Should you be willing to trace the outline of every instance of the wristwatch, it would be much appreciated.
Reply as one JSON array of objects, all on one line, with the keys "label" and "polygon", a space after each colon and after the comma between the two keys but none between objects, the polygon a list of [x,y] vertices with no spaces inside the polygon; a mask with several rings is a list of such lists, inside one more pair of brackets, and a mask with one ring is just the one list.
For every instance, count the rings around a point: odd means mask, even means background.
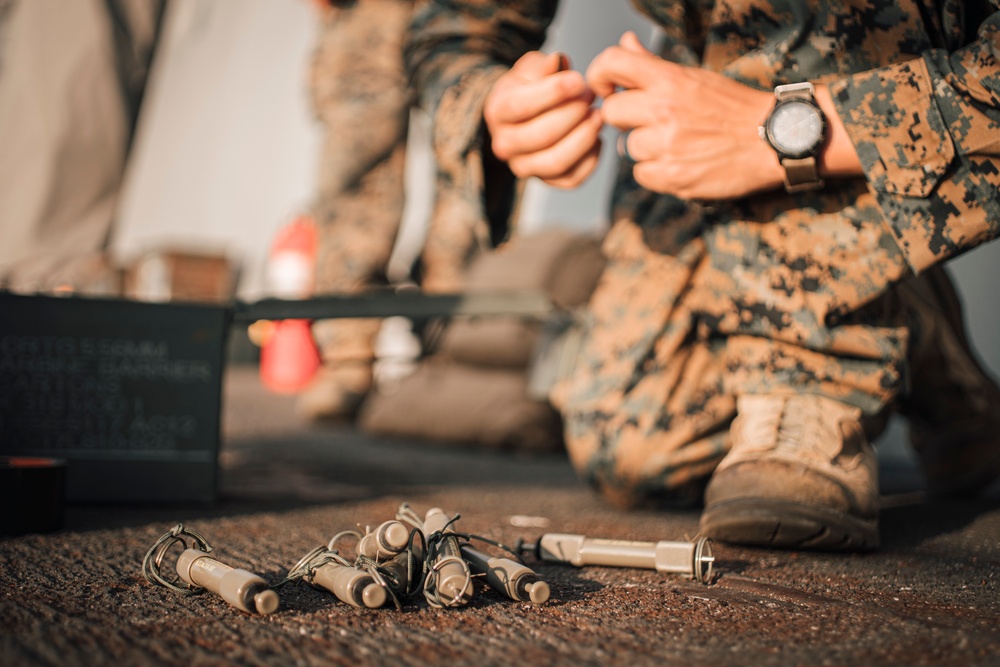
[{"label": "wristwatch", "polygon": [[759,130],[759,134],[777,153],[781,164],[785,171],[785,187],[788,192],[795,192],[820,189],[824,182],[819,178],[816,159],[825,138],[827,120],[815,100],[813,84],[806,82],[775,87],[776,104]]}]

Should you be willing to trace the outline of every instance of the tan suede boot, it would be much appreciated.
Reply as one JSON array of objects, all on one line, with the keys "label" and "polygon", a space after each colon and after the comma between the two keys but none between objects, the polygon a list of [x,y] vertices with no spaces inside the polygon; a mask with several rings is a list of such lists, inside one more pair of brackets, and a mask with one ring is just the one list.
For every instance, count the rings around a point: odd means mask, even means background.
[{"label": "tan suede boot", "polygon": [[911,389],[900,403],[900,412],[908,418],[910,439],[919,457],[929,493],[936,495],[972,495],[1000,477],[1000,388],[981,366],[966,336],[959,297],[944,269],[934,268],[899,286],[899,292],[914,318],[914,338],[911,345]]},{"label": "tan suede boot", "polygon": [[295,408],[298,416],[311,420],[349,421],[353,419],[372,385],[373,379],[372,363],[368,362],[350,362],[334,363],[326,362],[319,370],[311,383],[298,397]]},{"label": "tan suede boot", "polygon": [[861,410],[834,400],[812,395],[766,396],[739,396],[737,403],[738,415],[730,429],[732,449],[716,469],[707,487],[700,533],[725,542],[773,547],[827,550],[869,550],[879,546],[877,461],[860,422]]},{"label": "tan suede boot", "polygon": [[335,320],[319,320],[313,323],[312,332],[322,355],[322,365],[310,385],[299,395],[296,405],[296,413],[301,417],[312,420],[352,421],[373,383],[374,340],[382,320],[366,319],[339,319]]}]

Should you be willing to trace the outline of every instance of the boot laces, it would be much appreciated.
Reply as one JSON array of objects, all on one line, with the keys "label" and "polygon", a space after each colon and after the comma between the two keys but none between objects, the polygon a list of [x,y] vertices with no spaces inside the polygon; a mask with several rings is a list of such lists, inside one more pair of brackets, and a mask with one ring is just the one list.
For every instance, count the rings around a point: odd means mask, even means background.
[{"label": "boot laces", "polygon": [[801,453],[811,452],[820,453],[828,460],[835,455],[824,451],[823,443],[832,439],[839,441],[833,434],[827,432],[828,428],[819,402],[804,397],[800,399],[792,398],[776,401],[764,409],[756,410],[744,416],[743,433],[743,447],[746,451],[791,450]]}]

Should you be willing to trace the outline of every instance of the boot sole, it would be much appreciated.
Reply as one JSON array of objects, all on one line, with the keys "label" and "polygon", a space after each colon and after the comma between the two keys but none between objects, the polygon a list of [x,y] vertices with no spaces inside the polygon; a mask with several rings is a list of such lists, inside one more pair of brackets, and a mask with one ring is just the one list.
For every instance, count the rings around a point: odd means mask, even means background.
[{"label": "boot sole", "polygon": [[755,499],[740,499],[716,504],[705,508],[701,520],[701,534],[723,542],[745,545],[829,551],[869,551],[879,548],[878,518],[864,519],[826,508],[787,501]]}]

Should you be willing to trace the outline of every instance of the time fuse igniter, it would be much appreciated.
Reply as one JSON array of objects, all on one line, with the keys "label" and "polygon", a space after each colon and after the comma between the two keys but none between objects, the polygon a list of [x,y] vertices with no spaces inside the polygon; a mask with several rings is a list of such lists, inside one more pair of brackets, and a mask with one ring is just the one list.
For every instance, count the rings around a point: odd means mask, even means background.
[{"label": "time fuse igniter", "polygon": [[[229,604],[243,611],[265,615],[273,613],[279,608],[279,596],[262,577],[245,570],[231,567],[209,555],[213,550],[207,540],[197,532],[178,524],[156,541],[143,558],[142,569],[144,577],[151,583],[165,587],[180,595],[192,595],[209,590],[219,595]],[[161,572],[166,554],[173,546],[179,544],[185,548],[175,562],[176,575],[180,577],[179,581],[164,576]]]},{"label": "time fuse igniter", "polygon": [[707,583],[711,580],[714,562],[710,539],[701,538],[693,542],[666,541],[650,542],[589,538],[581,535],[550,533],[542,535],[536,544],[523,544],[518,547],[521,553],[532,553],[538,560],[582,566],[590,565],[639,568],[684,575],[701,583]]},{"label": "time fuse igniter", "polygon": [[279,596],[263,578],[246,570],[235,568],[220,562],[201,550],[191,548],[181,553],[177,560],[176,569],[179,576],[192,587],[200,587],[216,593],[231,605],[243,611],[265,615],[273,613],[279,608]]}]

